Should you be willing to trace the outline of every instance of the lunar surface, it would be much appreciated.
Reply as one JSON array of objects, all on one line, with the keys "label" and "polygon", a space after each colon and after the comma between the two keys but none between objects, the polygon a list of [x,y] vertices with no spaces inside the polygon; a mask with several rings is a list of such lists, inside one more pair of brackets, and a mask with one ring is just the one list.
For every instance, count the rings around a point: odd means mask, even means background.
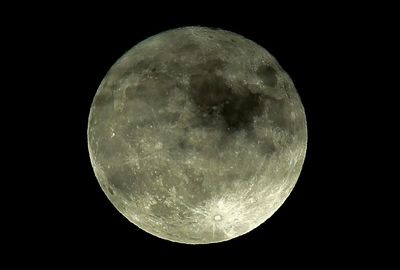
[{"label": "lunar surface", "polygon": [[88,127],[88,147],[93,168],[98,181],[109,200],[127,219],[148,233],[171,241],[190,244],[204,244],[225,241],[247,233],[266,221],[283,203],[295,186],[304,161],[307,142],[307,132],[305,112],[298,94],[292,81],[273,56],[262,47],[240,35],[227,31],[202,27],[184,27],[160,33],[141,42],[124,54],[111,68],[101,83],[91,106]]}]

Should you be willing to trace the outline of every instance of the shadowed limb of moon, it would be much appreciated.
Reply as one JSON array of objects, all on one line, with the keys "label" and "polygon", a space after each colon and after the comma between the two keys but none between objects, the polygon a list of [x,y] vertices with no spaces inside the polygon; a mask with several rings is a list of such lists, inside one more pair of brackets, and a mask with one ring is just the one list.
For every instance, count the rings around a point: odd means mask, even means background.
[{"label": "shadowed limb of moon", "polygon": [[129,220],[147,232],[164,239],[182,243],[201,244],[225,241],[247,233],[264,222],[281,206],[292,190],[299,176],[306,152],[307,134],[305,113],[297,92],[289,76],[266,50],[253,42],[235,33],[201,27],[184,27],[160,33],[143,41],[124,54],[111,68],[103,80],[94,98],[90,111],[88,127],[88,146],[94,172],[104,192],[116,208]]}]

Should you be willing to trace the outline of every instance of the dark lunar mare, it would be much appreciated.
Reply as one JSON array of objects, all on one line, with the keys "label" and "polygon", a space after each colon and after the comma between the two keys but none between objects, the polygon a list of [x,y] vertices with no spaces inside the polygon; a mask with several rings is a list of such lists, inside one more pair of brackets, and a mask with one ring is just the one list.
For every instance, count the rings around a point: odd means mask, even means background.
[{"label": "dark lunar mare", "polygon": [[229,86],[225,83],[223,79],[215,75],[208,75],[204,76],[197,76],[192,78],[191,85],[192,89],[191,93],[191,97],[196,105],[199,107],[201,113],[205,115],[204,124],[206,125],[214,122],[213,119],[221,116],[222,118],[227,130],[233,132],[239,129],[245,129],[249,128],[253,118],[262,114],[264,104],[262,95],[257,93],[252,93],[247,90],[241,95],[235,94]]},{"label": "dark lunar mare", "polygon": [[[223,68],[223,63],[217,59],[213,59],[213,61],[208,62],[201,71],[191,76],[190,81],[191,90],[189,94],[191,99],[198,107],[200,112],[203,116],[205,126],[212,125],[217,118],[221,117],[228,133],[243,129],[251,129],[252,120],[257,116],[262,116],[266,98],[273,98],[263,94],[257,93],[253,93],[244,85],[240,85],[240,91],[234,92],[223,77],[216,75],[215,71]],[[258,70],[257,73],[267,85],[273,87],[276,83],[275,71],[270,67],[261,66]]]}]

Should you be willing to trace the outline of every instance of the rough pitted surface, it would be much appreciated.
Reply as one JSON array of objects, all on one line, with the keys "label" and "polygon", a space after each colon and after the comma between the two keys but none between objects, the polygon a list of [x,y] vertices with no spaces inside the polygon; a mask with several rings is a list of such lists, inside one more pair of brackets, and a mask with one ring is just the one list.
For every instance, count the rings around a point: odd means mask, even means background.
[{"label": "rough pitted surface", "polygon": [[210,243],[228,240],[248,232],[261,224],[277,210],[287,197],[297,181],[305,156],[307,135],[305,114],[299,97],[291,80],[271,55],[263,48],[251,41],[231,32],[200,27],[185,27],[161,33],[138,44],[119,59],[106,75],[97,92],[90,111],[88,131],[89,152],[96,177],[107,196],[117,209],[132,222],[144,230],[161,238],[183,243]]}]

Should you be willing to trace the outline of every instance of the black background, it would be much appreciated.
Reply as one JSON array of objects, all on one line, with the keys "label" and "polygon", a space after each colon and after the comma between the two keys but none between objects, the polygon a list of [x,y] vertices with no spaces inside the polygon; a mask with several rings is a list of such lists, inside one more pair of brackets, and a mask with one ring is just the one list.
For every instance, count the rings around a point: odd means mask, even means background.
[{"label": "black background", "polygon": [[[104,262],[148,263],[192,261],[195,265],[215,260],[223,265],[250,262],[276,263],[283,266],[304,261],[315,265],[320,261],[331,264],[365,257],[374,238],[359,224],[366,211],[371,211],[372,204],[365,205],[361,198],[362,184],[369,180],[358,170],[369,165],[356,162],[364,153],[364,137],[359,135],[359,130],[374,116],[367,110],[368,104],[363,97],[369,96],[369,89],[360,87],[360,81],[368,75],[359,67],[367,65],[365,54],[368,49],[362,46],[375,26],[369,21],[369,12],[344,6],[308,6],[268,7],[233,4],[218,9],[212,3],[206,6],[194,3],[172,8],[154,3],[155,7],[106,6],[102,12],[76,7],[56,7],[50,12],[35,13],[26,19],[18,30],[12,32],[20,41],[16,45],[30,72],[25,78],[29,85],[23,97],[30,114],[21,117],[30,127],[29,164],[16,170],[19,177],[26,179],[24,190],[30,195],[28,200],[23,200],[23,214],[19,214],[18,229],[16,251],[37,252],[41,254],[33,259],[40,261],[48,257],[65,262],[75,262],[81,259]],[[232,31],[251,39],[268,50],[291,76],[301,97],[306,112],[308,124],[308,149],[303,169],[295,189],[280,209],[262,225],[245,235],[223,243],[206,245],[183,245],[159,239],[141,230],[124,218],[109,202],[99,186],[92,170],[87,148],[86,131],[90,105],[100,83],[108,70],[119,57],[137,43],[150,36],[169,29],[189,25],[214,27]]]}]

